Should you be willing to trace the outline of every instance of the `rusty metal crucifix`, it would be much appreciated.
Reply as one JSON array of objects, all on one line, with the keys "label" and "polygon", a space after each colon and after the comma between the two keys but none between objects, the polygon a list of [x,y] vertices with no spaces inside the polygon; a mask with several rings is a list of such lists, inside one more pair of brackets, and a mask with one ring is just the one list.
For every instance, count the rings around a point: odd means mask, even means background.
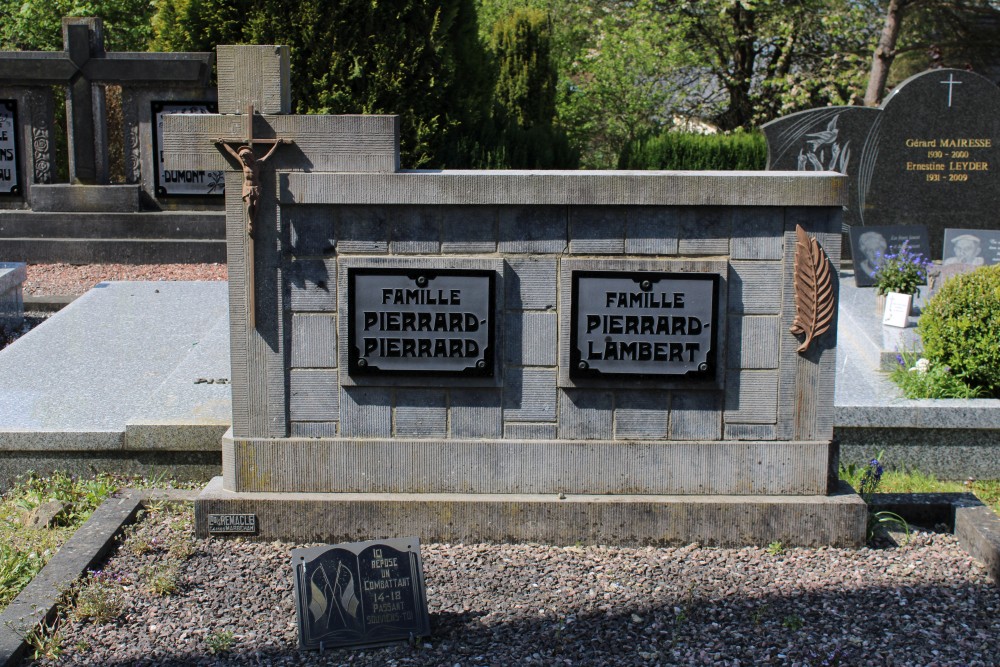
[{"label": "rusty metal crucifix", "polygon": [[[261,197],[260,176],[261,165],[273,155],[279,145],[294,143],[290,140],[282,138],[264,139],[254,138],[253,131],[254,107],[252,103],[247,106],[246,119],[246,133],[244,138],[217,138],[213,140],[216,146],[222,148],[239,163],[243,173],[242,198],[244,202],[247,241],[249,256],[247,271],[247,279],[249,287],[249,297],[248,310],[251,326],[255,325],[255,310],[254,239],[254,226],[259,202]],[[258,145],[270,145],[268,152],[262,157],[256,157],[254,148]],[[234,149],[231,144],[235,144],[239,147]]]}]

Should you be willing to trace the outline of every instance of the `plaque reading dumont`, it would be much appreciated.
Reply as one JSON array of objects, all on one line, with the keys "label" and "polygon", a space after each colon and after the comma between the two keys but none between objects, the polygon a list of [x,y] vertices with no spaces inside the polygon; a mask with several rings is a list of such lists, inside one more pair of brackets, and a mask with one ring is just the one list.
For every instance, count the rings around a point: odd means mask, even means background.
[{"label": "plaque reading dumont", "polygon": [[293,549],[292,558],[300,647],[308,649],[380,645],[429,635],[430,627],[419,550],[419,538],[413,537]]},{"label": "plaque reading dumont", "polygon": [[349,369],[352,374],[428,374],[493,376],[494,318],[494,271],[354,268],[348,270],[349,346]]},{"label": "plaque reading dumont", "polygon": [[151,105],[153,134],[153,142],[155,149],[156,161],[154,173],[156,196],[223,196],[225,191],[224,172],[220,171],[190,170],[165,170],[163,160],[163,115],[168,114],[196,114],[217,113],[217,103],[204,101],[184,102],[171,102],[153,101]]},{"label": "plaque reading dumont", "polygon": [[574,377],[631,376],[686,376],[705,378],[715,372],[715,337],[719,276],[714,274],[639,272],[631,273],[578,271],[572,273],[571,358],[570,375]]},{"label": "plaque reading dumont", "polygon": [[16,100],[0,100],[0,195],[21,195],[21,184],[17,161],[18,150],[16,140],[17,127],[16,114]]}]

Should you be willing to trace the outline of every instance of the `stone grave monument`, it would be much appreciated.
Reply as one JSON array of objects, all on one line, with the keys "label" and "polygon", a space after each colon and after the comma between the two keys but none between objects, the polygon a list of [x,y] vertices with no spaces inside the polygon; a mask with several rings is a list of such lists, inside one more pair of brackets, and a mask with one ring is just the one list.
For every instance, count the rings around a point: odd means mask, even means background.
[{"label": "stone grave monument", "polygon": [[[210,84],[212,53],[133,53],[105,52],[100,18],[67,18],[63,20],[64,50],[57,52],[0,52],[0,234],[6,258],[31,261],[222,261],[224,257],[221,175],[183,167],[166,173],[161,167],[157,125],[164,113],[197,113],[215,110],[215,90]],[[123,184],[112,184],[104,88],[114,84],[122,88],[124,159]],[[69,183],[56,183],[53,86],[65,88]]]},{"label": "stone grave monument", "polygon": [[236,533],[253,539],[340,542],[416,534],[425,541],[539,541],[561,544],[767,543],[860,545],[865,540],[865,505],[837,481],[837,445],[832,443],[837,283],[844,177],[827,173],[408,171],[399,168],[397,116],[297,116],[289,115],[288,49],[275,46],[219,46],[219,115],[170,115],[164,121],[165,167],[225,171],[234,424],[223,440],[223,470],[195,503],[199,535]]},{"label": "stone grave monument", "polygon": [[774,120],[762,127],[768,142],[769,170],[829,170],[849,174],[846,222],[850,225],[891,225],[924,224],[929,228],[932,258],[941,259],[944,228],[997,229],[996,199],[1000,193],[1000,118],[995,111],[1000,107],[1000,90],[992,81],[972,72],[954,69],[938,69],[915,75],[897,86],[878,109],[854,107],[834,107],[804,111]]}]

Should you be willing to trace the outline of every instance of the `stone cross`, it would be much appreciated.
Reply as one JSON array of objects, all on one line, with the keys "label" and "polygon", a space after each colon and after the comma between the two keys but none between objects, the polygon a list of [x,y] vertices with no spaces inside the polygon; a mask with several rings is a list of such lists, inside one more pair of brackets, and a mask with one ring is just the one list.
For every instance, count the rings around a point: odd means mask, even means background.
[{"label": "stone cross", "polygon": [[[163,125],[163,152],[165,169],[226,171],[227,253],[230,311],[234,433],[238,435],[288,435],[284,405],[277,406],[266,393],[245,388],[269,386],[266,375],[284,373],[284,261],[292,251],[287,244],[287,221],[281,224],[278,212],[278,191],[281,172],[397,172],[399,165],[397,116],[291,115],[289,49],[283,46],[221,46],[217,48],[220,114],[165,114]],[[258,172],[259,199],[255,206],[252,240],[247,233],[246,203],[243,199],[244,169],[218,142],[220,138],[246,145],[284,143]]]},{"label": "stone cross", "polygon": [[104,52],[101,18],[63,18],[64,49],[60,52],[0,52],[0,85],[66,85],[70,181],[74,183],[101,184],[109,182],[103,90],[96,84],[146,84],[158,82],[187,82],[206,86],[210,73],[211,53],[154,53]]}]

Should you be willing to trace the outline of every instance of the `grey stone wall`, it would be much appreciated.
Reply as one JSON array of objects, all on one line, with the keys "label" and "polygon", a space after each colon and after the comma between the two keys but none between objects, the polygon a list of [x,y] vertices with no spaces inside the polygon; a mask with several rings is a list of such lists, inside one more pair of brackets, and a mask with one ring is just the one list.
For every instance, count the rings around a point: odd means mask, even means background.
[{"label": "grey stone wall", "polygon": [[[795,224],[801,224],[838,261],[839,212],[829,207],[731,206],[416,205],[287,205],[282,205],[280,239],[284,283],[289,435],[308,437],[643,441],[828,440],[832,437],[832,341],[821,338],[811,360],[799,360],[796,338],[788,332],[794,313],[791,277]],[[494,267],[499,274],[496,322],[499,354],[497,377],[489,380],[353,379],[345,370],[346,324],[346,266]],[[722,275],[718,329],[718,370],[714,381],[572,382],[567,373],[570,271],[583,269],[717,272]]]}]

